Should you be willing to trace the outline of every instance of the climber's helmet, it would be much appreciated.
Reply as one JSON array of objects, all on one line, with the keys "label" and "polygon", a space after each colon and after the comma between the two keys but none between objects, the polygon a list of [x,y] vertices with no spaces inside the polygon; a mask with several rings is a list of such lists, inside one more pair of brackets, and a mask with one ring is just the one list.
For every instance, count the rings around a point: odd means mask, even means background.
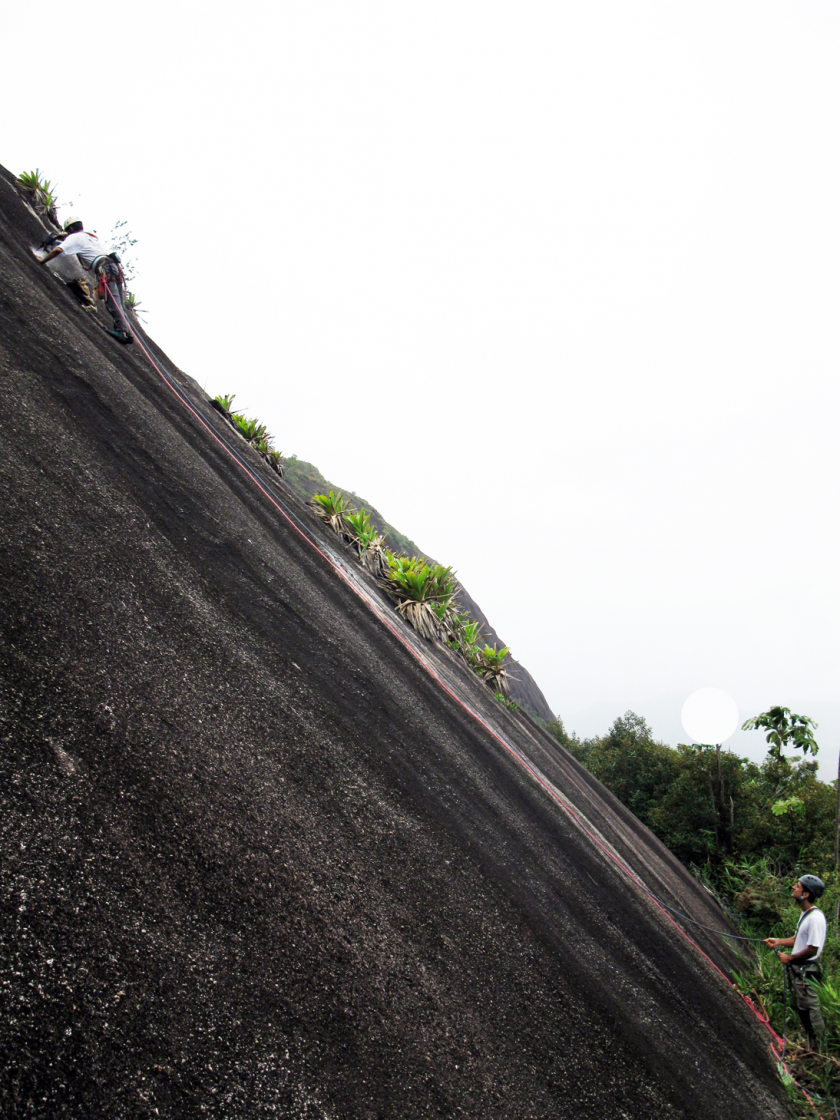
[{"label": "climber's helmet", "polygon": [[82,221],[78,216],[70,216],[65,220],[63,228],[65,232],[77,232],[74,227],[78,226],[80,230],[84,227]]},{"label": "climber's helmet", "polygon": [[812,902],[817,900],[824,892],[826,886],[821,879],[813,875],[807,874],[800,877],[799,882],[805,891],[807,891]]}]

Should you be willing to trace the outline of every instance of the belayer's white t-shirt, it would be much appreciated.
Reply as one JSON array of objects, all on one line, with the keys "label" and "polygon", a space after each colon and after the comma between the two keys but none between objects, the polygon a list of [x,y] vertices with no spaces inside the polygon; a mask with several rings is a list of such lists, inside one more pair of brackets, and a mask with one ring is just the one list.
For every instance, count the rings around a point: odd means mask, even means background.
[{"label": "belayer's white t-shirt", "polygon": [[[809,946],[815,946],[819,949],[815,957],[810,958],[811,961],[817,960],[821,954],[825,944],[827,928],[826,918],[822,911],[814,907],[801,915],[797,927],[795,941],[792,952],[796,954]],[[805,960],[797,963],[806,964]]]},{"label": "belayer's white t-shirt", "polygon": [[97,259],[107,254],[107,250],[95,236],[84,231],[80,231],[69,235],[61,244],[62,251],[66,254],[75,254],[86,269],[90,270]]}]

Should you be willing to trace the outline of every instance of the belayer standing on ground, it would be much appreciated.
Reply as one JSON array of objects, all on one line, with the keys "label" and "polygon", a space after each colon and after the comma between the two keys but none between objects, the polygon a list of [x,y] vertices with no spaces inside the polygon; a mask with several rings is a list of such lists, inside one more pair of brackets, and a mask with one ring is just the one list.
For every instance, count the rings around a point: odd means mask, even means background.
[{"label": "belayer standing on ground", "polygon": [[82,220],[77,217],[69,217],[63,225],[67,235],[62,244],[51,249],[40,261],[44,264],[62,254],[76,254],[84,270],[92,272],[98,277],[98,295],[105,300],[114,323],[114,330],[107,332],[123,343],[132,343],[133,339],[125,317],[123,275],[118,258],[105,253],[101,244],[95,236],[84,231]]},{"label": "belayer standing on ground", "polygon": [[791,894],[802,910],[793,938],[767,938],[764,943],[771,948],[784,947],[793,949],[792,954],[778,953],[780,962],[789,969],[798,1013],[812,1049],[816,1048],[825,1028],[817,993],[811,981],[819,982],[822,973],[819,958],[825,945],[827,926],[825,915],[813,904],[824,892],[824,882],[814,875],[803,875],[794,886]]}]

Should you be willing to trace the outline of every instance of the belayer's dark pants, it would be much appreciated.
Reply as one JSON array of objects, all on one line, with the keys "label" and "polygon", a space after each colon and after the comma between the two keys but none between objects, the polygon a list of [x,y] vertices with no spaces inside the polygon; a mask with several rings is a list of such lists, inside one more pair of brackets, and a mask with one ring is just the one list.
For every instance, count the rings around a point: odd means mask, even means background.
[{"label": "belayer's dark pants", "polygon": [[810,973],[791,968],[790,973],[798,1014],[812,1047],[816,1045],[825,1031],[825,1024],[820,1007],[818,995],[813,981],[818,979],[819,973],[815,970]]},{"label": "belayer's dark pants", "polygon": [[108,258],[104,258],[96,264],[97,275],[105,279],[106,295],[106,306],[114,322],[114,330],[128,334],[130,333],[124,310],[124,292],[120,267]]}]

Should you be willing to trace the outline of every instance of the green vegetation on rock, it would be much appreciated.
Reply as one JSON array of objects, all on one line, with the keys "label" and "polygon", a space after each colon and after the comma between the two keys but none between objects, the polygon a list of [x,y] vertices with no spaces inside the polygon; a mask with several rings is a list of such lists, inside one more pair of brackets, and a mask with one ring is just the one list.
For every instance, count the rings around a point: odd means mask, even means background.
[{"label": "green vegetation on rock", "polygon": [[284,474],[282,453],[273,447],[273,436],[269,433],[265,424],[254,418],[248,418],[241,412],[232,412],[232,404],[235,394],[218,394],[212,402],[216,410],[222,414],[246,442],[250,444],[282,478]]},{"label": "green vegetation on rock", "polygon": [[[316,494],[328,494],[331,490],[341,494],[341,489],[328,481],[314,465],[292,455],[284,460],[284,480],[302,502],[309,503]],[[347,496],[366,510],[372,524],[380,535],[387,538],[394,551],[408,555],[425,556],[416,544],[386,521],[374,506],[353,492],[348,492]]]},{"label": "green vegetation on rock", "polygon": [[57,226],[58,222],[56,214],[56,189],[46,177],[42,178],[40,170],[36,168],[34,172],[24,172],[17,176],[17,183],[28,195],[36,212],[48,216]]},{"label": "green vegetation on rock", "polygon": [[460,611],[455,598],[458,586],[453,570],[416,554],[406,555],[384,549],[384,539],[371,524],[371,515],[364,509],[354,510],[347,496],[330,488],[329,493],[314,493],[309,503],[326,524],[342,539],[356,549],[362,564],[379,577],[378,583],[395,600],[396,610],[424,638],[438,641],[461,654],[469,667],[488,685],[495,695],[505,695],[509,690],[509,648],[497,649],[486,644],[482,648],[478,642],[479,624]]}]

